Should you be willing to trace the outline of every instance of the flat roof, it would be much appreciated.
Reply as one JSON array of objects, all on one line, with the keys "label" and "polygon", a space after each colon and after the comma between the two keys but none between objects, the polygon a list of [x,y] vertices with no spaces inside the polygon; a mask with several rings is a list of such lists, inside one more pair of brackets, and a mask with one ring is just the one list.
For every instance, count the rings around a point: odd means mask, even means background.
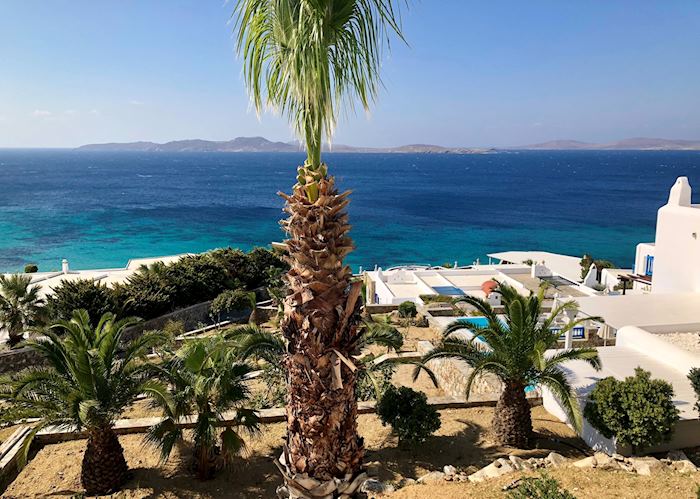
[{"label": "flat roof", "polygon": [[575,390],[580,397],[586,397],[600,379],[611,376],[619,380],[635,375],[635,368],[640,367],[651,373],[652,378],[660,378],[672,384],[674,389],[674,403],[679,410],[681,419],[697,419],[697,413],[694,408],[695,394],[686,373],[674,369],[650,356],[628,347],[613,346],[597,348],[602,365],[601,371],[596,371],[588,364],[582,361],[573,361],[565,363],[562,367]]},{"label": "flat roof", "polygon": [[574,282],[579,282],[581,279],[581,274],[580,257],[540,251],[508,251],[488,254],[489,257],[518,264],[531,259],[533,262],[542,263],[554,273]]},{"label": "flat roof", "polygon": [[675,293],[663,294],[647,293],[643,294],[592,296],[582,297],[576,299],[581,312],[589,316],[598,316],[603,317],[608,325],[616,329],[626,326],[653,327],[668,326],[669,330],[678,325],[700,324],[700,293]]}]

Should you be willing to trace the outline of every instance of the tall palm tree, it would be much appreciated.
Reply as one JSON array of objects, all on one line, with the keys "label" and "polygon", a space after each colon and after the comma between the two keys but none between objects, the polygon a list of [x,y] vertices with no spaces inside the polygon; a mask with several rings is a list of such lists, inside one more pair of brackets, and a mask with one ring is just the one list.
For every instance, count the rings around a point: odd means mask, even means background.
[{"label": "tall palm tree", "polygon": [[144,393],[160,399],[169,399],[167,388],[161,383],[149,379],[150,366],[142,361],[151,348],[164,340],[163,334],[147,333],[119,349],[124,329],[136,321],[129,319],[117,321],[111,313],[103,315],[94,329],[90,325],[90,319],[85,309],[74,312],[72,320],[56,323],[42,338],[28,342],[29,346],[45,357],[48,367],[28,369],[4,380],[0,385],[0,400],[9,404],[21,412],[32,414],[41,419],[25,442],[25,461],[33,437],[43,428],[50,426],[84,429],[87,434],[87,447],[82,460],[81,481],[88,495],[104,494],[119,488],[128,478],[128,470],[121,445],[113,429],[113,423],[125,408],[134,401],[137,395]]},{"label": "tall palm tree", "polygon": [[[466,361],[472,368],[465,390],[468,397],[475,378],[485,373],[491,373],[500,379],[504,388],[497,403],[492,426],[496,437],[501,445],[525,448],[532,431],[531,411],[525,392],[526,387],[540,385],[546,387],[559,399],[575,429],[580,431],[582,422],[580,407],[573,390],[561,366],[566,361],[583,360],[596,369],[602,367],[596,348],[573,348],[546,354],[547,350],[557,348],[559,337],[586,320],[602,320],[597,317],[573,320],[559,324],[557,319],[564,314],[574,317],[578,307],[574,301],[564,302],[553,309],[549,315],[543,314],[544,289],[527,297],[520,294],[513,288],[501,283],[497,290],[501,295],[506,317],[502,321],[488,302],[476,297],[466,296],[459,299],[471,305],[487,319],[488,324],[481,328],[463,320],[458,320],[450,324],[445,330],[443,339],[437,347],[422,358],[424,364],[436,358],[452,358]],[[470,340],[456,333],[466,328],[472,330],[473,336]]]},{"label": "tall palm tree", "polygon": [[[250,396],[246,383],[246,376],[252,369],[245,363],[238,360],[227,342],[220,337],[214,337],[191,342],[182,347],[159,368],[161,377],[171,386],[172,403],[166,399],[161,400],[166,417],[162,422],[154,426],[149,433],[148,439],[160,448],[163,461],[167,460],[175,444],[183,440],[183,429],[177,424],[179,419],[192,414],[197,415],[193,430],[194,438],[193,465],[198,477],[203,480],[211,478],[216,470],[229,463],[244,447],[244,441],[236,430],[243,429],[251,432],[257,430],[259,419],[254,411],[244,406]],[[230,422],[221,432],[225,413]]]},{"label": "tall palm tree", "polygon": [[40,285],[31,285],[31,277],[18,274],[8,276],[0,275],[0,330],[5,329],[9,334],[8,342],[12,347],[22,340],[24,332],[42,325],[45,318],[44,307],[45,302],[39,295]]},{"label": "tall palm tree", "polygon": [[[353,248],[346,210],[349,192],[340,193],[321,158],[322,140],[331,138],[340,109],[353,107],[355,99],[367,110],[378,93],[381,55],[392,31],[401,37],[396,0],[237,0],[235,12],[238,50],[244,61],[244,76],[253,102],[259,113],[267,105],[287,116],[306,149],[307,159],[297,170],[297,181],[290,196],[282,193],[289,218],[282,223],[288,235],[287,246],[290,269],[287,275],[290,293],[286,300],[282,329],[289,346],[284,363],[288,373],[287,436],[282,469],[288,484],[302,497],[310,495],[309,488],[331,495],[353,492],[358,483],[348,486],[360,472],[364,453],[362,440],[357,433],[357,410],[354,392],[356,375],[348,358],[359,319],[361,283],[351,284],[351,271],[342,261]],[[298,473],[310,477],[306,485],[292,480]]]}]

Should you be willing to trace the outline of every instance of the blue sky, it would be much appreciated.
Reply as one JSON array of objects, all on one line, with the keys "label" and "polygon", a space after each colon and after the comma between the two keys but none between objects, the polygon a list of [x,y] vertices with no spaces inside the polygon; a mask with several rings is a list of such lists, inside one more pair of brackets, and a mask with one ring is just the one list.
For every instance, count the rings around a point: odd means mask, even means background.
[{"label": "blue sky", "polygon": [[[361,111],[340,123],[335,142],[359,145],[380,146],[421,142],[447,145],[482,146],[516,145],[563,138],[600,142],[635,136],[700,139],[700,4],[695,0],[625,0],[527,1],[414,0],[403,16],[408,47],[395,42],[384,64],[385,89],[369,118]],[[222,0],[3,0],[0,13],[0,147],[70,147],[92,142],[200,138],[221,140],[244,135],[262,135],[275,140],[291,140],[291,130],[284,120],[268,113],[260,121],[249,109],[228,21],[233,5]]]}]

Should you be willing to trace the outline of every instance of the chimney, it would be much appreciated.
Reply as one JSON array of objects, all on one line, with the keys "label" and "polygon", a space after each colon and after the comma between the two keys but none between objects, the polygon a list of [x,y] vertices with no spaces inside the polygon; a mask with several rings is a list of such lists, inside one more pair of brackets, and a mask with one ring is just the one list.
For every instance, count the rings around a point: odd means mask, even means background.
[{"label": "chimney", "polygon": [[63,259],[62,262],[62,273],[64,274],[68,274],[69,272],[69,263],[67,259]]}]

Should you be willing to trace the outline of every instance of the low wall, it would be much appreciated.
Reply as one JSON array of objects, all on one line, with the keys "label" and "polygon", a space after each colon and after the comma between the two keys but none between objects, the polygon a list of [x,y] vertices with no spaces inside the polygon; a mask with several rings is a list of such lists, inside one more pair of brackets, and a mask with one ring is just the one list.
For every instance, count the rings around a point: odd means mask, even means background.
[{"label": "low wall", "polygon": [[[427,363],[427,367],[434,373],[438,381],[439,387],[448,395],[454,397],[466,397],[465,390],[472,368],[465,362],[461,360],[448,358],[432,359]],[[473,384],[469,395],[499,394],[502,390],[502,384],[494,375],[486,374],[477,377]],[[434,348],[432,344],[428,341],[419,341],[417,347],[418,352],[422,355],[426,354]]]},{"label": "low wall", "polygon": [[42,365],[44,362],[42,356],[30,348],[23,348],[11,350],[0,353],[0,374],[5,374],[19,371],[28,367]]},{"label": "low wall", "polygon": [[399,305],[395,304],[366,304],[365,307],[366,312],[373,314],[382,314],[389,313],[393,311],[398,310]]},{"label": "low wall", "polygon": [[140,335],[143,331],[162,329],[169,321],[178,322],[182,322],[185,330],[196,329],[201,323],[208,324],[212,322],[209,316],[209,312],[212,301],[206,301],[189,307],[183,308],[159,317],[142,322],[125,330],[123,335],[124,341],[129,341]]}]

